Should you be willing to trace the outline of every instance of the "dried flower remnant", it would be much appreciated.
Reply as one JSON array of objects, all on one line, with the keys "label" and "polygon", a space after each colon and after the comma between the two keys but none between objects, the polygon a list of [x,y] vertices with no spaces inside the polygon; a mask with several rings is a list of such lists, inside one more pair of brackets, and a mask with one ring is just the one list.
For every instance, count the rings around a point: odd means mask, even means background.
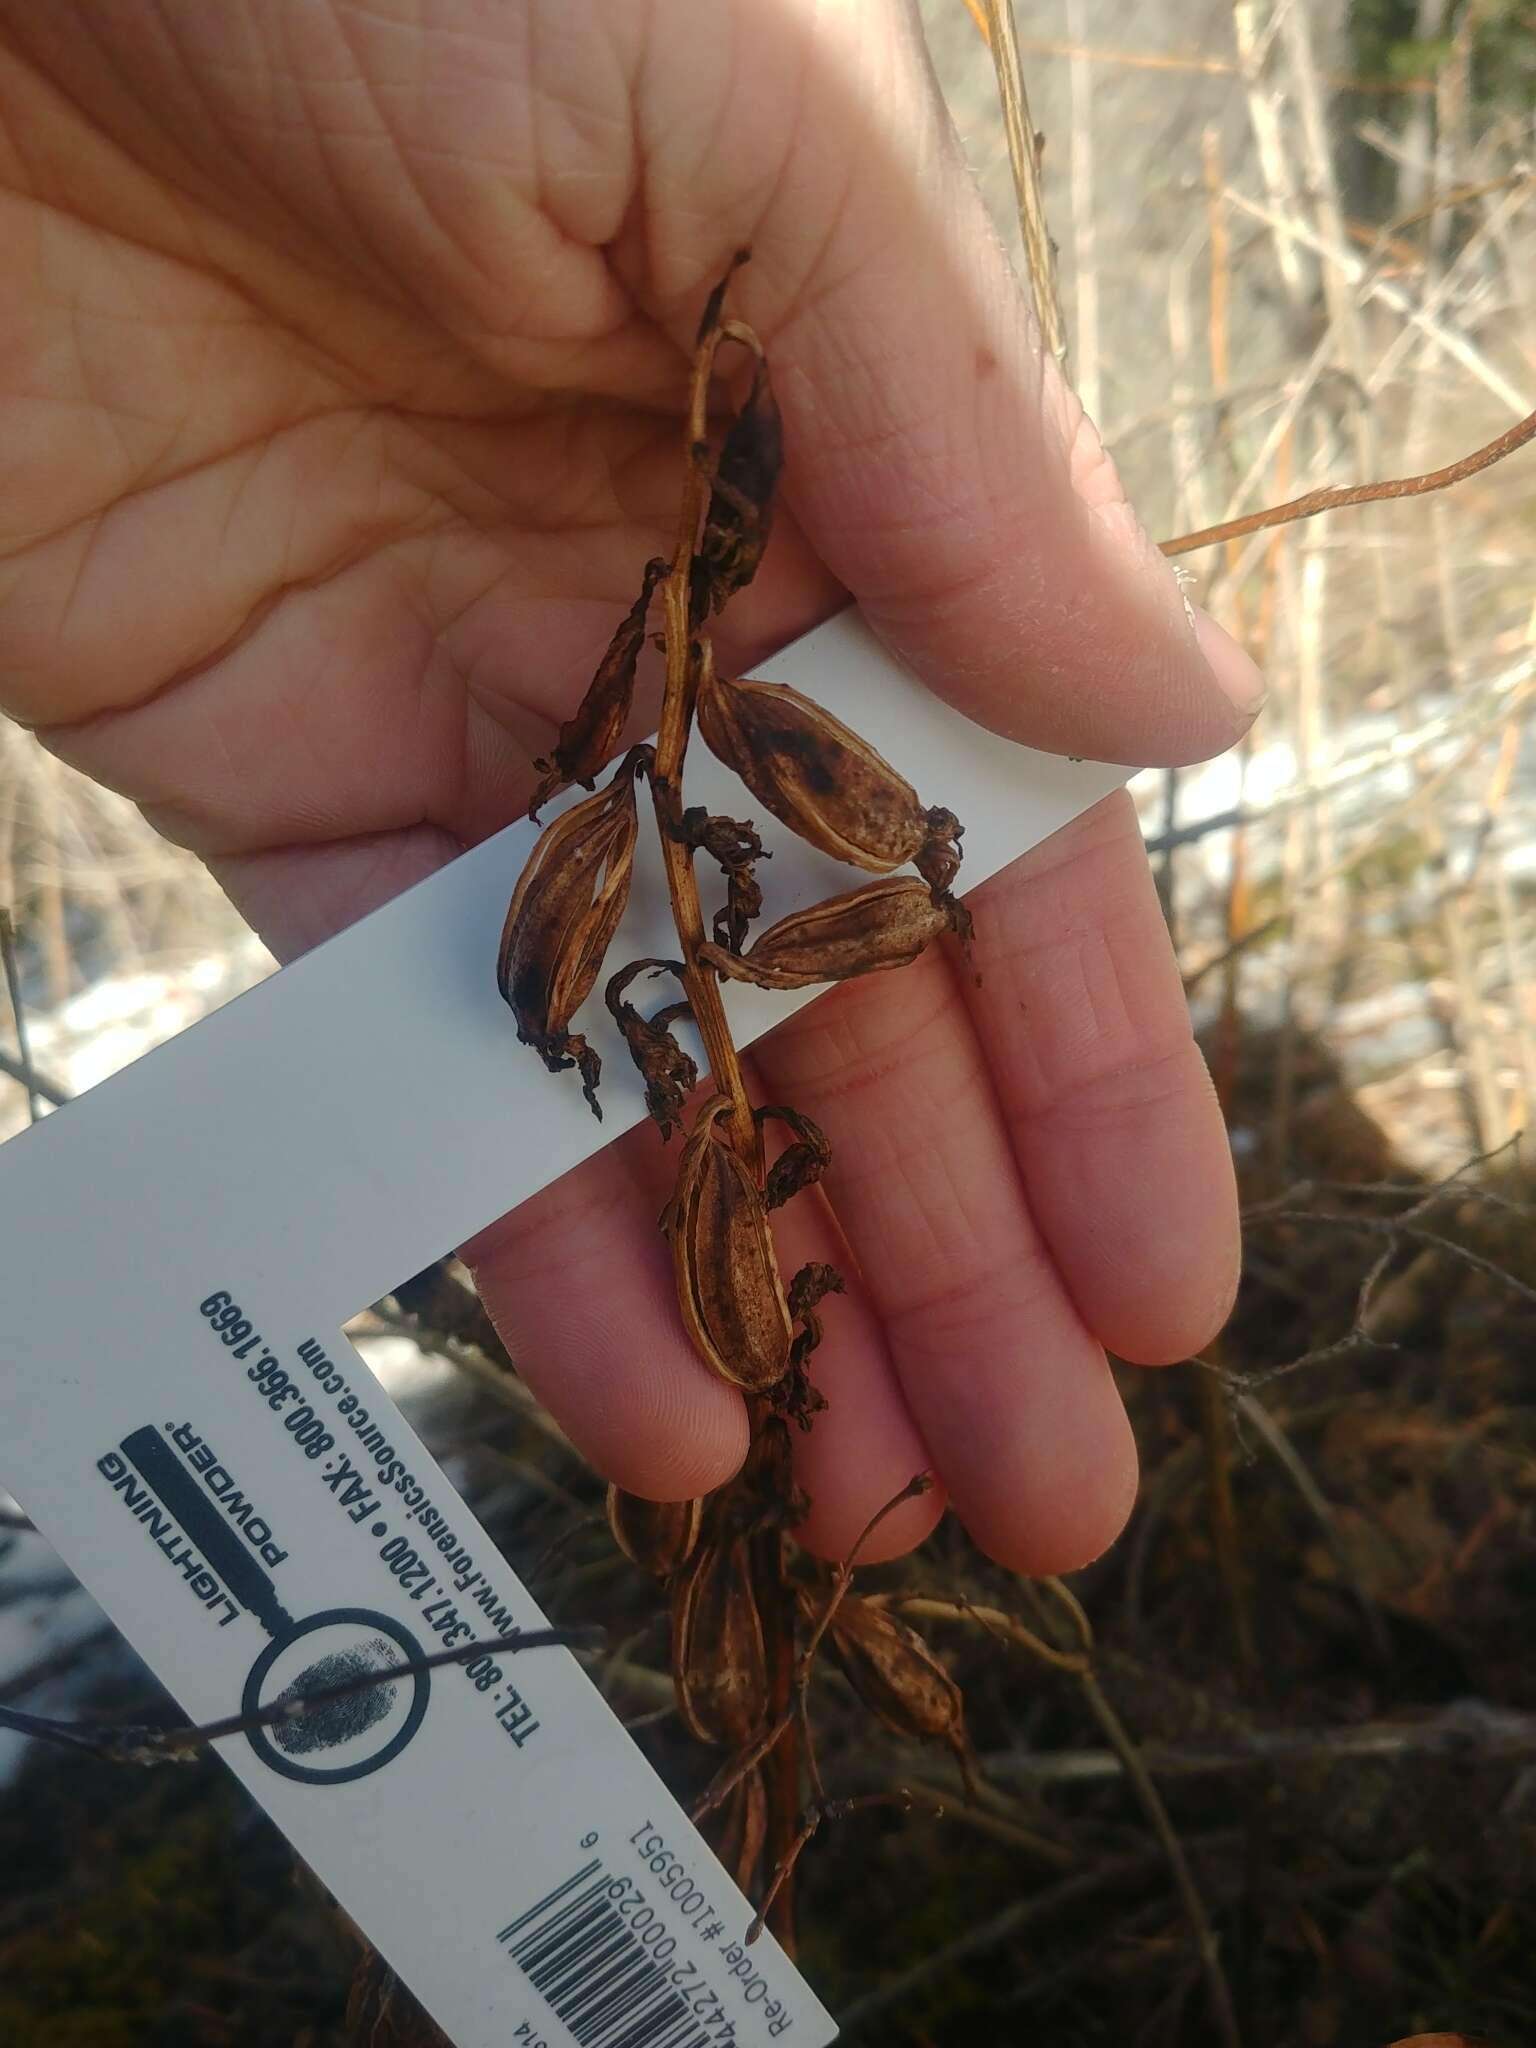
[{"label": "dried flower remnant", "polygon": [[551,1073],[577,1067],[589,1106],[601,1118],[595,1092],[601,1073],[601,1060],[582,1035],[570,1032],[571,1018],[592,989],[628,899],[638,827],[635,781],[651,765],[651,748],[639,746],[626,756],[607,790],[575,804],[544,830],[518,881],[504,926],[497,968],[498,988],[516,1016],[519,1041],[535,1048]]},{"label": "dried flower remnant", "polygon": [[672,1583],[672,1663],[679,1713],[695,1738],[717,1746],[745,1747],[763,1727],[768,1711],[767,1663],[762,1623],[753,1589],[745,1540],[739,1537],[727,1541],[704,1541]]},{"label": "dried flower remnant", "polygon": [[957,843],[963,828],[950,810],[924,807],[913,787],[863,739],[825,709],[786,685],[724,679],[706,667],[699,677],[698,728],[710,748],[784,824],[830,857],[879,874],[913,862],[938,901],[947,901],[961,858]]},{"label": "dried flower remnant", "polygon": [[[693,567],[694,609],[699,616],[720,611],[729,598],[754,577],[771,532],[774,503],[783,460],[782,423],[764,358],[758,353],[748,396],[728,429],[713,468],[711,492]],[[733,324],[725,330],[733,339],[746,340],[749,331]]]},{"label": "dried flower remnant", "polygon": [[764,931],[745,955],[705,942],[698,957],[724,977],[766,988],[789,989],[834,982],[909,965],[945,930],[968,936],[971,921],[963,906],[953,900],[936,902],[929,888],[916,878],[899,877],[878,881],[789,915]]},{"label": "dried flower remnant", "polygon": [[782,1206],[800,1192],[819,1181],[830,1163],[831,1149],[820,1126],[801,1113],[787,1107],[763,1105],[754,1111],[754,1118],[760,1127],[768,1121],[781,1121],[791,1130],[795,1141],[773,1162],[764,1179],[764,1203],[770,1211]]},{"label": "dried flower remnant", "polygon": [[[822,1341],[823,1327],[816,1310],[826,1295],[845,1293],[845,1281],[836,1268],[825,1262],[810,1262],[797,1272],[791,1283],[788,1298],[791,1314],[799,1326],[791,1352],[791,1365],[797,1372]],[[796,1392],[792,1416],[804,1427],[809,1427],[809,1415],[825,1405],[825,1401],[802,1381]]]},{"label": "dried flower remnant", "polygon": [[645,641],[647,616],[654,587],[668,566],[660,557],[646,563],[639,597],[616,631],[577,712],[561,726],[552,755],[534,759],[542,778],[529,804],[527,815],[536,821],[538,810],[554,792],[574,780],[589,790],[618,747],[631,710],[638,658]]},{"label": "dried flower remnant", "polygon": [[687,1001],[672,1003],[647,1020],[625,994],[632,980],[642,972],[682,974],[682,962],[645,959],[628,965],[609,979],[604,1000],[627,1044],[635,1064],[645,1082],[646,1105],[664,1140],[682,1125],[685,1105],[698,1080],[696,1063],[673,1036],[671,1026],[692,1013]]},{"label": "dried flower remnant", "polygon": [[738,954],[746,940],[748,925],[762,912],[762,891],[755,875],[755,862],[771,857],[763,847],[751,822],[709,815],[701,806],[683,811],[678,830],[683,843],[717,861],[728,884],[727,902],[713,920],[715,944]]},{"label": "dried flower remnant", "polygon": [[648,1501],[610,1484],[607,1494],[606,1511],[610,1530],[621,1553],[655,1577],[667,1579],[687,1562],[696,1547],[702,1522],[703,1500],[666,1503]]},{"label": "dried flower remnant", "polygon": [[676,1192],[662,1219],[673,1249],[675,1276],[684,1325],[698,1355],[716,1376],[753,1393],[768,1393],[788,1372],[793,1334],[791,1318],[774,1251],[763,1193],[746,1165],[715,1128],[730,1106],[726,1097],[717,1095],[702,1107],[681,1157]]}]

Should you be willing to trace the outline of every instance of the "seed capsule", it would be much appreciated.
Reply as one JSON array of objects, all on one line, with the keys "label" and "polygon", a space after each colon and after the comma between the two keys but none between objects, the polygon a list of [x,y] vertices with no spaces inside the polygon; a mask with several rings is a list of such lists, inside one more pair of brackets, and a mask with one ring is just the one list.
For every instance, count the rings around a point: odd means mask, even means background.
[{"label": "seed capsule", "polygon": [[627,755],[608,789],[572,806],[543,832],[517,884],[504,925],[497,970],[498,988],[517,1018],[519,1041],[535,1048],[551,1073],[577,1066],[590,1107],[601,1118],[595,1092],[602,1068],[598,1054],[568,1024],[591,990],[627,903],[638,829],[635,780],[650,764],[652,749],[640,746]]},{"label": "seed capsule", "polygon": [[958,819],[945,809],[925,809],[912,786],[851,728],[789,686],[719,678],[706,663],[700,675],[697,724],[708,746],[782,822],[831,857],[879,874],[911,861],[938,896],[948,891],[960,864]]},{"label": "seed capsule", "polygon": [[660,557],[646,563],[640,595],[616,631],[575,715],[561,725],[552,755],[535,759],[534,766],[544,772],[526,813],[534,819],[541,805],[557,790],[573,780],[589,789],[617,748],[631,709],[639,654],[644,644],[648,609],[655,585],[668,566]]},{"label": "seed capsule", "polygon": [[700,1358],[717,1376],[751,1393],[767,1393],[788,1371],[794,1330],[774,1251],[764,1197],[743,1162],[715,1133],[715,1124],[731,1108],[725,1096],[715,1096],[701,1111],[682,1153],[676,1192],[661,1220],[671,1242],[679,1302],[685,1327]]},{"label": "seed capsule", "polygon": [[901,877],[875,882],[787,916],[763,932],[744,956],[705,941],[699,948],[699,959],[727,978],[770,988],[789,989],[850,979],[863,974],[908,966],[944,930],[969,931],[969,916],[958,902],[936,903],[929,888],[917,878]]},{"label": "seed capsule", "polygon": [[762,1624],[751,1585],[747,1544],[741,1539],[701,1546],[672,1584],[672,1655],[674,1683],[680,1714],[690,1732],[701,1741],[731,1747],[744,1747],[761,1730],[768,1708],[767,1666]]},{"label": "seed capsule", "polygon": [[648,1501],[610,1484],[606,1504],[607,1519],[617,1546],[630,1560],[660,1579],[669,1577],[686,1563],[697,1543],[702,1519],[702,1501],[698,1499],[671,1504]]},{"label": "seed capsule", "polygon": [[[827,1634],[834,1658],[865,1705],[889,1730],[910,1738],[942,1741],[962,1755],[965,1748],[963,1695],[961,1689],[918,1634],[886,1610],[852,1594],[840,1603]],[[798,1595],[803,1615],[813,1626],[821,1610],[819,1600],[803,1588]]]}]

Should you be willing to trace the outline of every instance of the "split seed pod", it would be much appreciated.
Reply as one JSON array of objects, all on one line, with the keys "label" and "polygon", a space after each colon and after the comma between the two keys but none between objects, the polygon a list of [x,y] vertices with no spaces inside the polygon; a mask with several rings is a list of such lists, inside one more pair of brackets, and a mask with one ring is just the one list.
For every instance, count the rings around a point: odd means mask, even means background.
[{"label": "split seed pod", "polygon": [[697,724],[708,746],[781,821],[820,850],[843,862],[881,874],[913,861],[937,897],[948,891],[960,864],[958,820],[946,809],[925,809],[913,787],[862,738],[825,709],[786,685],[719,678],[706,662],[699,677]]},{"label": "split seed pod", "polygon": [[581,1035],[569,1032],[570,1020],[591,991],[627,903],[638,831],[635,780],[651,763],[652,749],[639,746],[626,756],[608,789],[574,805],[544,830],[517,884],[504,925],[497,970],[498,988],[516,1015],[519,1041],[535,1048],[551,1073],[577,1066],[590,1107],[601,1118],[595,1094],[601,1070],[600,1058]]},{"label": "split seed pod", "polygon": [[[963,1695],[959,1686],[916,1632],[881,1607],[849,1594],[835,1611],[827,1636],[834,1658],[861,1700],[888,1729],[907,1738],[944,1742],[960,1756],[966,1756]],[[812,1625],[818,1620],[822,1604],[804,1588],[799,1595],[802,1612]]]},{"label": "split seed pod", "polygon": [[929,888],[917,878],[899,877],[874,882],[785,917],[763,932],[744,956],[705,941],[699,948],[699,958],[727,978],[770,988],[789,989],[850,979],[863,974],[908,966],[943,930],[969,931],[969,916],[957,902],[935,902]]},{"label": "split seed pod", "polygon": [[720,1378],[751,1393],[767,1393],[788,1371],[793,1333],[791,1317],[773,1246],[765,1199],[747,1167],[714,1129],[731,1107],[726,1097],[716,1096],[702,1108],[682,1153],[676,1192],[661,1220],[671,1242],[679,1303],[685,1327],[699,1357]]},{"label": "split seed pod", "polygon": [[672,1583],[672,1658],[674,1683],[680,1715],[691,1733],[702,1742],[742,1748],[760,1732],[768,1710],[767,1662],[762,1625],[751,1583],[747,1544],[740,1538],[725,1544],[703,1544]]},{"label": "split seed pod", "polygon": [[607,1519],[616,1544],[626,1557],[656,1577],[666,1578],[682,1567],[695,1549],[701,1525],[703,1502],[698,1499],[675,1503],[661,1503],[644,1500],[610,1484],[606,1503]]},{"label": "split seed pod", "polygon": [[654,586],[668,566],[658,557],[646,563],[640,595],[616,631],[576,714],[561,725],[552,755],[533,761],[543,775],[526,814],[535,819],[540,806],[558,789],[575,780],[588,790],[617,749],[632,705],[638,658],[645,639],[647,615]]}]

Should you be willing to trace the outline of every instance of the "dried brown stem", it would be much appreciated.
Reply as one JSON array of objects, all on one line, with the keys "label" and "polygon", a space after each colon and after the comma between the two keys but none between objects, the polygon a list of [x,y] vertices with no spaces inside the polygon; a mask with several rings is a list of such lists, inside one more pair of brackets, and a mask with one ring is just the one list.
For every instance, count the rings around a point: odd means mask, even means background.
[{"label": "dried brown stem", "polygon": [[683,983],[716,1086],[730,1100],[730,1139],[739,1156],[760,1169],[761,1147],[739,1060],[724,1012],[718,980],[699,966],[698,949],[707,939],[692,852],[679,835],[682,774],[698,678],[697,664],[713,661],[708,639],[694,640],[691,591],[692,564],[709,491],[706,467],[709,389],[719,348],[726,339],[755,348],[750,332],[734,321],[721,325],[717,290],[699,337],[690,386],[684,445],[685,475],[677,542],[663,590],[666,677],[652,785],[669,893],[683,961]]},{"label": "dried brown stem", "polygon": [[720,1772],[690,1814],[696,1823],[720,1806],[735,1786],[777,1746],[800,1714],[819,1646],[851,1585],[854,1565],[866,1542],[883,1521],[907,1499],[918,1497],[932,1485],[931,1476],[919,1473],[875,1513],[834,1572],[831,1590],[808,1640],[797,1661],[794,1676],[795,1699],[781,1709],[764,1734],[746,1748]]},{"label": "dried brown stem", "polygon": [[1030,112],[1014,26],[1011,0],[984,0],[986,40],[994,63],[1017,202],[1020,226],[1035,309],[1044,346],[1062,364],[1068,350],[1057,282],[1055,252],[1046,219],[1037,139]]},{"label": "dried brown stem", "polygon": [[1415,496],[1446,489],[1497,463],[1536,437],[1536,412],[1532,413],[1474,452],[1436,470],[1409,477],[1358,485],[1324,487],[1285,503],[1161,542],[1161,551],[1168,558],[1344,507]]},{"label": "dried brown stem", "polygon": [[[1241,75],[1242,66],[1231,60],[1207,55],[1125,50],[1061,38],[1027,37],[1018,38],[1020,50],[1035,55],[1072,59],[1121,67],[1202,76],[1229,77]],[[1419,78],[1402,79],[1327,71],[1318,74],[1326,83],[1342,91],[1397,96],[1426,96],[1434,94],[1434,80]],[[982,0],[962,0],[984,41],[989,35],[987,16]]]}]

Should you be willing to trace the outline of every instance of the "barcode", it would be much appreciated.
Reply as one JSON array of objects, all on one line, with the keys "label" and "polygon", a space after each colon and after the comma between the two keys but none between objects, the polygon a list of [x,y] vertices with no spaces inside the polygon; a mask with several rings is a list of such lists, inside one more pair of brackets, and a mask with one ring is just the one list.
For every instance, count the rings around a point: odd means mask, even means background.
[{"label": "barcode", "polygon": [[595,1857],[498,1933],[510,1956],[583,2048],[706,2048],[707,2034],[694,2021],[687,1999],[668,1983],[669,1965],[655,1961],[625,1925],[606,1893],[610,1880],[602,1862]]}]

